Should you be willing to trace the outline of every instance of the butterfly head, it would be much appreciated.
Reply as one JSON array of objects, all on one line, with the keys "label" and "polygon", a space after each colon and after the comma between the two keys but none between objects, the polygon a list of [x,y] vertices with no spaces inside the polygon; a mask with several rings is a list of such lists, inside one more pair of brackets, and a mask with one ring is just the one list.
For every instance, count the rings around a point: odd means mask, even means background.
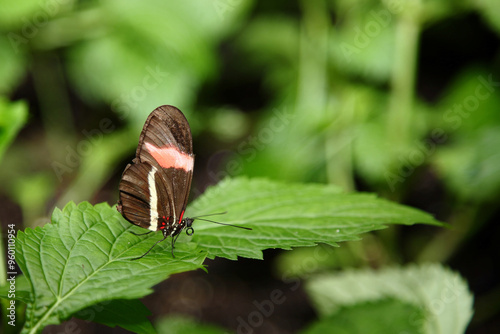
[{"label": "butterfly head", "polygon": [[193,229],[192,225],[195,219],[193,218],[182,218],[176,223],[170,223],[175,220],[171,217],[167,217],[163,216],[163,217],[158,218],[158,222],[159,230],[161,230],[165,238],[169,236],[172,237],[176,237],[186,228],[186,234],[190,236],[194,233],[194,229]]}]

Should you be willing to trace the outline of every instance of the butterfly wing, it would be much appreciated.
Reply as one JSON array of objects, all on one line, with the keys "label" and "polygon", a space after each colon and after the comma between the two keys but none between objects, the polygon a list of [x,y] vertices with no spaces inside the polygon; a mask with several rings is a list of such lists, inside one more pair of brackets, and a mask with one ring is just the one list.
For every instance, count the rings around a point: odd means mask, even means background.
[{"label": "butterfly wing", "polygon": [[151,181],[155,179],[149,175],[154,171],[151,165],[144,163],[139,163],[135,164],[129,164],[124,171],[122,177],[119,187],[120,198],[117,209],[122,214],[125,219],[134,224],[144,228],[150,228],[152,219],[151,208],[156,200],[150,191]]},{"label": "butterfly wing", "polygon": [[180,110],[172,106],[165,105],[157,108],[151,113],[146,121],[141,135],[136,153],[136,157],[142,162],[148,162],[154,165],[155,163],[165,168],[171,166],[179,168],[184,167],[189,167],[189,163],[194,159],[192,145],[192,137],[190,128],[187,120]]},{"label": "butterfly wing", "polygon": [[141,133],[135,159],[124,171],[120,185],[120,197],[118,209],[126,219],[136,225],[156,231],[161,229],[165,233],[172,235],[178,234],[182,228],[180,226],[183,213],[187,203],[192,177],[194,161],[194,156],[192,152],[192,139],[189,124],[180,110],[172,106],[165,106],[157,107],[149,116]]}]

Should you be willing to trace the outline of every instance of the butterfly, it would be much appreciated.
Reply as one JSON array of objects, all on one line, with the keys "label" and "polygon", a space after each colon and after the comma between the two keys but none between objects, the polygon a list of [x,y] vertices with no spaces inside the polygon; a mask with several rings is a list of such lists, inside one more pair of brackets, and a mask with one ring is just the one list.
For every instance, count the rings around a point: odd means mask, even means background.
[{"label": "butterfly", "polygon": [[[169,237],[172,237],[172,254],[174,258],[174,245],[181,232],[185,229],[187,235],[191,235],[195,232],[192,226],[194,220],[203,216],[188,218],[184,217],[193,175],[194,159],[191,130],[188,121],[181,111],[174,106],[164,105],[155,109],[149,116],[146,121],[140,136],[135,158],[125,167],[119,186],[119,198],[117,209],[127,221],[150,231],[138,235],[142,235],[161,230],[164,239],[159,240],[143,255],[134,259],[140,259],[150,252],[156,245]],[[219,224],[232,226],[250,230],[250,228],[211,221],[206,219],[201,219]]]}]

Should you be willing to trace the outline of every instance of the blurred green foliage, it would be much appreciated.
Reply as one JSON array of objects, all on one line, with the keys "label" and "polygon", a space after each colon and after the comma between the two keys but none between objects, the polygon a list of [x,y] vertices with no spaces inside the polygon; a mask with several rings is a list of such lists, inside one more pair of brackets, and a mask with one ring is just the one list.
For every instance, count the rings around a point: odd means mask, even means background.
[{"label": "blurred green foliage", "polygon": [[[469,1],[312,0],[271,2],[244,0],[188,1],[0,0],[0,195],[22,209],[24,227],[43,224],[55,205],[62,207],[70,200],[115,201],[117,180],[125,163],[134,153],[139,131],[148,113],[161,104],[174,104],[186,113],[195,135],[197,162],[204,163],[195,175],[194,192],[229,175],[263,176],[288,181],[333,183],[348,191],[367,190],[400,202],[413,202],[434,210],[439,219],[455,227],[432,235],[413,235],[401,243],[399,232],[375,234],[361,246],[350,246],[332,263],[319,263],[317,268],[340,268],[352,265],[378,265],[409,260],[447,262],[462,251],[464,243],[487,229],[498,212],[500,189],[500,75],[498,71],[498,42],[500,31],[500,4],[497,0]],[[429,70],[421,45],[424,35],[437,38],[428,54],[443,61]],[[292,252],[281,263],[294,263]],[[296,256],[301,259],[307,251],[299,250]],[[468,30],[472,21],[480,30]],[[490,48],[478,48],[481,42]]]},{"label": "blurred green foliage", "polygon": [[0,160],[1,160],[7,148],[12,142],[16,136],[18,132],[25,124],[27,120],[28,110],[26,103],[22,101],[12,103],[8,101],[4,96],[0,100]]}]

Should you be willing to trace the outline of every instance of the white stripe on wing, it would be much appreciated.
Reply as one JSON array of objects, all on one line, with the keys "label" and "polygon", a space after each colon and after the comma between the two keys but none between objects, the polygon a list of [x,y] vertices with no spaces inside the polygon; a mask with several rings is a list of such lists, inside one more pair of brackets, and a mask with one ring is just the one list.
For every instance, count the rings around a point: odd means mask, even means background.
[{"label": "white stripe on wing", "polygon": [[148,184],[150,195],[150,224],[149,229],[153,231],[157,231],[158,225],[158,204],[157,191],[156,186],[155,177],[157,170],[153,165],[152,168],[148,175]]}]

